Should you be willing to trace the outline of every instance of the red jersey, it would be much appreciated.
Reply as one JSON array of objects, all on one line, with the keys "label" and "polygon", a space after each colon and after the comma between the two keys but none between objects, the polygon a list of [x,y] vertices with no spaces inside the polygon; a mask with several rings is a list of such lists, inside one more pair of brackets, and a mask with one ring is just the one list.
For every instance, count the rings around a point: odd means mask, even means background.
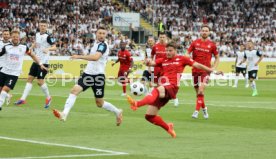
[{"label": "red jersey", "polygon": [[[181,75],[182,72],[179,71],[181,70],[183,71],[186,65],[192,66],[193,65],[195,61],[189,58],[184,56],[176,55],[176,56],[170,59],[171,58],[158,59],[155,61],[156,65],[157,66],[161,67],[163,71],[163,78],[161,77],[162,78],[161,83],[163,85],[170,85],[179,86],[179,82]],[[167,78],[168,80],[168,81],[166,80]]]},{"label": "red jersey", "polygon": [[[193,60],[208,67],[211,67],[211,63],[212,55],[218,55],[217,48],[215,44],[215,43],[210,40],[203,41],[202,39],[198,39],[194,41],[193,41],[188,50],[189,54],[190,53],[192,52],[192,56]],[[192,72],[205,72],[205,71],[200,69],[194,68],[193,67]]]},{"label": "red jersey", "polygon": [[128,70],[131,66],[132,59],[131,56],[130,52],[127,50],[123,50],[125,51],[120,50],[118,53],[118,59],[120,63],[120,70]]},{"label": "red jersey", "polygon": [[153,47],[152,49],[151,56],[153,58],[156,60],[160,58],[166,58],[166,44],[164,44],[156,43]]}]

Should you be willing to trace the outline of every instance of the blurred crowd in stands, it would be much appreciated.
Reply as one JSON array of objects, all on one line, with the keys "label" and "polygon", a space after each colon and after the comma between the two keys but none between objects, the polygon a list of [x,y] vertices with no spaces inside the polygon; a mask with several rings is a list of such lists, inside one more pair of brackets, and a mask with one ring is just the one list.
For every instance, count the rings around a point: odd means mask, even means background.
[{"label": "blurred crowd in stands", "polygon": [[159,30],[165,31],[170,38],[179,44],[179,52],[183,54],[192,41],[199,37],[199,32],[201,24],[208,24],[212,29],[211,39],[215,41],[222,57],[232,57],[239,44],[244,43],[249,40],[254,41],[257,49],[263,52],[266,57],[276,57],[276,4],[274,0],[176,0],[120,0],[122,4],[108,0],[41,0],[2,0],[0,3],[0,34],[3,28],[20,29],[21,33],[22,42],[29,45],[33,39],[38,27],[39,20],[46,19],[49,23],[48,32],[55,38],[58,50],[50,54],[57,56],[68,56],[74,54],[88,53],[95,40],[95,33],[99,25],[104,25],[108,27],[108,37],[107,39],[111,49],[110,55],[115,56],[119,48],[120,40],[128,41],[128,47],[134,56],[144,56],[144,45],[140,46],[127,36],[112,27],[112,14],[115,12],[125,12],[127,7],[131,11],[139,12],[149,23],[154,23]]}]

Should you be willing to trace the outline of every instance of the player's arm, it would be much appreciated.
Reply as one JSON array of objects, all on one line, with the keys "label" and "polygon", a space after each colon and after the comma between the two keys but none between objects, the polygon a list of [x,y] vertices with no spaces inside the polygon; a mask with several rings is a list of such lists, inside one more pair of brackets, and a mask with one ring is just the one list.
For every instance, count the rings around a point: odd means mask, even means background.
[{"label": "player's arm", "polygon": [[258,51],[257,52],[257,56],[259,56],[259,60],[256,62],[255,66],[259,66],[258,65],[262,60],[264,57],[264,55]]},{"label": "player's arm", "polygon": [[144,62],[145,65],[148,66],[155,66],[156,64],[154,60],[150,59],[145,59]]},{"label": "player's arm", "polygon": [[218,65],[220,61],[219,53],[218,53],[216,45],[214,44],[212,48],[213,48],[213,54],[215,58],[215,60],[212,67],[214,70],[217,69]]},{"label": "player's arm", "polygon": [[51,36],[49,35],[47,38],[47,44],[48,42],[51,46],[47,48],[46,48],[42,51],[47,54],[49,51],[56,51],[57,49],[55,42],[55,39]]},{"label": "player's arm", "polygon": [[5,46],[4,46],[1,51],[0,54],[0,56],[4,56],[2,55],[6,54],[6,50]]},{"label": "player's arm", "polygon": [[100,43],[98,47],[95,54],[89,55],[75,55],[71,56],[71,59],[80,59],[90,61],[98,61],[102,56],[105,52],[107,48],[107,45],[104,43]]},{"label": "player's arm", "polygon": [[213,73],[219,75],[219,74],[223,75],[223,72],[221,71],[217,71],[213,68],[210,68],[206,66],[196,62],[194,62],[192,66],[193,67],[203,70],[209,73]]},{"label": "player's arm", "polygon": [[219,55],[217,53],[215,56],[215,60],[212,68],[216,69],[220,61]]},{"label": "player's arm", "polygon": [[120,61],[118,60],[120,59],[118,59],[113,63],[111,64],[113,68],[113,66]]},{"label": "player's arm", "polygon": [[191,54],[194,50],[194,42],[192,42],[190,46],[187,50],[187,54],[185,54],[185,56],[190,58],[191,56]]},{"label": "player's arm", "polygon": [[244,51],[244,56],[243,60],[238,64],[241,65],[246,62],[247,58],[246,53]]},{"label": "player's arm", "polygon": [[34,54],[33,54],[32,50],[30,50],[27,46],[26,54],[32,58],[34,62],[38,64],[39,66],[40,64],[40,68],[43,70],[44,70],[48,71],[48,67],[47,69],[43,64],[44,63],[41,63],[37,56]]}]

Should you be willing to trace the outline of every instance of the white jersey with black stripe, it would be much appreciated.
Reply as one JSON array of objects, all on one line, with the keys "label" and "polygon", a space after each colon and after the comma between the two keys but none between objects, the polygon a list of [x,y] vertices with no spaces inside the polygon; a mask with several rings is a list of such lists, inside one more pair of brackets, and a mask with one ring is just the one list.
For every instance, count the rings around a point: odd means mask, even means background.
[{"label": "white jersey with black stripe", "polygon": [[0,54],[4,56],[5,56],[5,60],[6,60],[5,64],[2,69],[1,72],[6,74],[14,76],[18,76],[21,74],[22,70],[23,62],[25,53],[29,53],[29,48],[25,45],[21,44],[17,45],[9,44],[4,46]]},{"label": "white jersey with black stripe", "polygon": [[[1,68],[5,65],[6,61],[5,56],[1,56],[0,59],[0,68]],[[8,42],[5,42],[1,40],[0,43],[0,52],[1,52],[4,46],[10,44],[9,40]]]},{"label": "white jersey with black stripe", "polygon": [[55,42],[55,40],[47,33],[38,33],[40,32],[36,33],[35,38],[36,47],[34,48],[34,52],[36,56],[37,56],[41,63],[42,62],[44,64],[49,64],[49,51],[47,54],[43,52],[43,50],[52,46]]},{"label": "white jersey with black stripe", "polygon": [[256,70],[260,69],[259,68],[258,64],[256,67],[255,65],[259,59],[262,55],[261,52],[260,52],[257,50],[246,50],[245,53],[245,58],[246,58],[248,62],[247,61],[248,65],[248,68],[247,66],[248,71]]},{"label": "white jersey with black stripe", "polygon": [[245,68],[246,68],[246,63],[242,63],[240,66],[240,63],[244,60],[245,54],[245,52],[243,51],[237,51],[236,53],[235,51],[237,61],[236,66],[236,67]]},{"label": "white jersey with black stripe", "polygon": [[108,42],[95,42],[89,54],[92,55],[97,53],[98,52],[102,53],[102,56],[96,61],[88,61],[87,67],[86,68],[84,72],[85,73],[91,75],[105,74],[105,69],[108,58],[109,51],[109,47],[107,43]]}]

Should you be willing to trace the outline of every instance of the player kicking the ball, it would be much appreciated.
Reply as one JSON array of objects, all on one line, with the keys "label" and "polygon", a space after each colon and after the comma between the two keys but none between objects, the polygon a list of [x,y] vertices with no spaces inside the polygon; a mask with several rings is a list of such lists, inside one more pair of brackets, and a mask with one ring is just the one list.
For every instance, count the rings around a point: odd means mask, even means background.
[{"label": "player kicking the ball", "polygon": [[99,27],[96,33],[96,41],[93,47],[92,47],[89,55],[73,55],[70,59],[80,59],[88,61],[87,67],[75,86],[73,87],[69,96],[66,101],[63,112],[61,112],[55,109],[53,110],[53,114],[62,121],[65,121],[69,113],[75,102],[77,97],[82,91],[86,91],[88,88],[92,88],[95,98],[96,105],[99,107],[114,113],[116,117],[116,123],[118,127],[122,121],[122,110],[117,108],[112,104],[108,102],[103,99],[104,95],[105,79],[105,68],[109,51],[109,46],[105,40],[107,33],[106,29],[103,27]]},{"label": "player kicking the ball", "polygon": [[161,127],[166,131],[174,138],[177,137],[173,127],[173,123],[167,123],[163,120],[161,116],[158,115],[159,110],[168,103],[168,101],[175,98],[179,88],[179,80],[181,79],[181,75],[178,70],[183,70],[186,65],[192,66],[192,67],[204,70],[210,73],[213,72],[217,74],[222,74],[222,72],[217,72],[212,69],[205,66],[196,62],[188,57],[182,56],[177,55],[176,45],[173,43],[169,43],[166,47],[166,58],[160,59],[155,60],[157,61],[150,60],[146,60],[145,62],[147,66],[156,66],[160,67],[163,71],[163,76],[158,79],[160,84],[158,87],[154,88],[152,92],[141,100],[140,101],[136,101],[129,96],[126,97],[131,106],[130,108],[134,111],[143,106],[148,105],[148,109],[147,109],[145,117],[147,121],[151,123]]}]

